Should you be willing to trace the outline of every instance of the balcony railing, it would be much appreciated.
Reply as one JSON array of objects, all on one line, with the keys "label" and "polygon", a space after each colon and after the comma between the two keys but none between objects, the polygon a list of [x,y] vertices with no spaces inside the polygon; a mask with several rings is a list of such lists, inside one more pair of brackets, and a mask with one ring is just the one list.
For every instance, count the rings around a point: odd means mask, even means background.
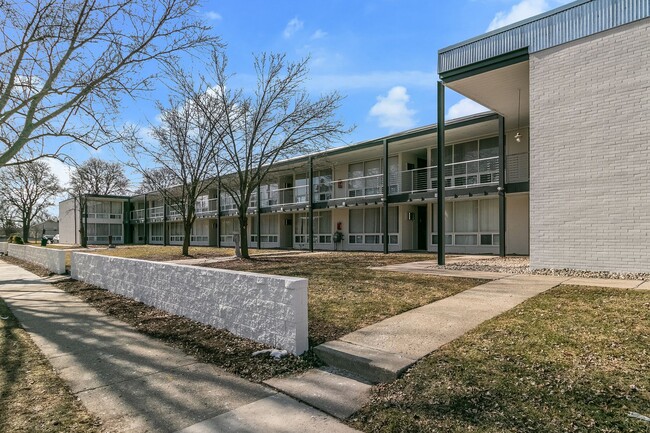
[{"label": "balcony railing", "polygon": [[333,200],[353,198],[366,198],[379,196],[383,194],[383,174],[379,174],[377,175],[373,175],[346,179],[336,180],[331,182],[331,198],[328,200]]},{"label": "balcony railing", "polygon": [[203,216],[214,215],[218,214],[219,209],[218,208],[218,201],[217,197],[212,199],[197,202],[196,205],[195,212],[197,216]]},{"label": "balcony railing", "polygon": [[121,220],[122,218],[122,214],[104,213],[88,213],[86,214],[88,219],[117,219]]},{"label": "balcony railing", "polygon": [[[94,236],[88,236],[86,240],[90,243],[108,243],[109,241],[109,236],[107,235],[98,235]],[[115,243],[121,243],[123,238],[122,236],[113,235],[111,240]]]},{"label": "balcony railing", "polygon": [[130,216],[131,220],[143,220],[145,217],[145,209],[137,209],[139,210],[134,210],[130,212]]},{"label": "balcony railing", "polygon": [[148,219],[152,219],[163,218],[164,216],[164,207],[162,206],[158,206],[156,207],[152,207],[148,209],[147,210],[147,217]]}]

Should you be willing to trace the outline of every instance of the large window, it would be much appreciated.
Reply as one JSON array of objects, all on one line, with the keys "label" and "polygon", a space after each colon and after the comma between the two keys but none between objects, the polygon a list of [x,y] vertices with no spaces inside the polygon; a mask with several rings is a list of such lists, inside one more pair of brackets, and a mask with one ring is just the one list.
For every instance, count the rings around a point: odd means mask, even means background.
[{"label": "large window", "polygon": [[[460,246],[473,246],[480,245],[487,246],[498,245],[499,241],[498,226],[498,198],[450,202],[446,203],[445,210],[446,244]],[[437,214],[434,204],[433,215],[433,230],[432,243],[436,244],[438,240],[437,233]]]},{"label": "large window", "polygon": [[164,233],[164,224],[162,223],[155,223],[150,225],[150,241],[153,242],[163,242],[164,238],[163,239]]},{"label": "large window", "polygon": [[209,222],[206,220],[196,220],[192,227],[191,233],[190,242],[202,242],[204,243],[209,242]]},{"label": "large window", "polygon": [[368,161],[348,165],[348,197],[357,197],[381,194],[382,179],[381,174],[382,172],[380,159]]},{"label": "large window", "polygon": [[112,237],[113,242],[123,242],[123,225],[121,224],[88,223],[87,228],[88,242],[108,243],[110,234]]},{"label": "large window", "polygon": [[[463,187],[481,184],[498,182],[499,167],[498,162],[498,137],[493,137],[485,139],[477,140],[445,146],[445,187]],[[438,166],[437,153],[437,148],[432,148],[432,166]],[[437,179],[434,173],[431,180],[432,188],[437,188]]]},{"label": "large window", "polygon": [[[314,213],[314,225],[313,229],[314,233],[314,237],[313,242],[316,244],[332,244],[332,222],[331,211],[318,211]],[[309,213],[296,213],[294,219],[294,242],[297,244],[306,244],[309,240]]]},{"label": "large window", "polygon": [[[261,243],[276,243],[279,239],[279,228],[278,223],[279,219],[279,215],[275,214],[270,215],[261,215],[260,227],[261,233]],[[257,243],[257,222],[256,220],[259,216],[252,219],[251,235],[250,238],[252,243]]]},{"label": "large window", "polygon": [[184,230],[182,222],[175,222],[169,224],[170,232],[170,242],[183,242],[184,240]]},{"label": "large window", "polygon": [[87,205],[88,213],[88,218],[103,219],[122,219],[122,202],[114,201],[111,202],[107,201],[91,201],[89,200]]},{"label": "large window", "polygon": [[224,243],[230,243],[234,242],[233,237],[234,233],[238,232],[238,220],[235,218],[222,218],[220,221],[220,241]]},{"label": "large window", "polygon": [[[383,243],[383,230],[382,219],[383,209],[379,208],[367,208],[363,209],[350,209],[349,214],[350,233],[348,239],[349,244],[378,244]],[[397,207],[389,207],[388,213],[389,243],[394,244],[399,243],[399,213]]]}]

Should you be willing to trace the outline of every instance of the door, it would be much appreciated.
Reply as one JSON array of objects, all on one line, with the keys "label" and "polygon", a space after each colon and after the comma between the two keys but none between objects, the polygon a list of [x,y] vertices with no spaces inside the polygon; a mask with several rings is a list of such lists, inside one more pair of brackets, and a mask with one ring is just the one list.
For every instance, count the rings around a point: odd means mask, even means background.
[{"label": "door", "polygon": [[417,206],[417,241],[417,250],[427,250],[427,205]]}]

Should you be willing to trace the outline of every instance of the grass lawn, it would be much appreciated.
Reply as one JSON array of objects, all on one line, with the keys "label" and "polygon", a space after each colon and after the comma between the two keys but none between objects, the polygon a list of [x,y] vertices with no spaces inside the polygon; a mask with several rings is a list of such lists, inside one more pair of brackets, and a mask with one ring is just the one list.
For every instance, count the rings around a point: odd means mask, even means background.
[{"label": "grass lawn", "polygon": [[483,283],[482,280],[440,277],[428,275],[391,272],[368,269],[370,267],[424,260],[434,260],[435,256],[428,254],[389,254],[346,252],[332,252],[280,257],[260,257],[244,261],[239,260],[210,264],[205,266],[306,278],[309,280],[308,308],[310,345],[315,345],[338,338],[350,332],[392,316],[452,295]]},{"label": "grass lawn", "polygon": [[[235,256],[234,248],[199,247],[201,246],[189,247],[189,253],[190,257],[182,256],[182,246],[143,245],[120,245],[113,249],[105,247],[97,247],[97,249],[88,249],[88,253],[119,257],[157,261],[163,261],[178,260],[190,258],[201,258],[224,257]],[[252,255],[272,252],[272,250],[256,250],[252,249],[248,251]]]},{"label": "grass lawn", "polygon": [[397,382],[376,387],[371,403],[354,416],[351,423],[355,428],[371,432],[650,432],[650,423],[628,417],[630,411],[650,416],[650,291],[561,286],[534,298],[483,325],[425,358]]},{"label": "grass lawn", "polygon": [[63,382],[54,372],[51,366],[13,316],[4,302],[0,299],[0,332],[0,432],[101,432],[98,421],[89,414],[70,392]]}]

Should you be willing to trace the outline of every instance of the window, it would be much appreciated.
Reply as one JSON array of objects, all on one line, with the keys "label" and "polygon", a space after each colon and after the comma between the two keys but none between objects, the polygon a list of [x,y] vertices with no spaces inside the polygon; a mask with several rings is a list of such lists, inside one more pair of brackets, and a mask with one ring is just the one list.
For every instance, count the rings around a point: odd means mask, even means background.
[{"label": "window", "polygon": [[[497,245],[499,241],[498,228],[498,198],[450,202],[445,207],[446,245],[471,246],[479,245],[486,246]],[[436,244],[438,240],[437,231],[437,212],[433,204],[433,228],[432,243]]]},{"label": "window", "polygon": [[[278,242],[279,237],[278,232],[278,225],[279,215],[275,214],[273,215],[261,215],[260,226],[261,233],[260,237],[260,241],[264,243],[272,242]],[[251,242],[257,242],[257,217],[251,218]]]},{"label": "window", "polygon": [[[383,215],[383,208],[368,208],[364,209],[350,209],[349,214],[350,234],[347,241],[352,244],[378,244],[383,243],[383,227],[382,223]],[[389,237],[389,244],[395,244],[399,243],[399,214],[398,207],[389,207],[388,219]]]},{"label": "window", "polygon": [[[318,212],[314,212],[314,225],[313,229],[314,233],[314,243],[327,244],[332,242],[332,224],[331,211],[322,211]],[[309,239],[309,213],[299,213],[295,215],[294,226],[294,242],[300,244],[308,243]]]}]

